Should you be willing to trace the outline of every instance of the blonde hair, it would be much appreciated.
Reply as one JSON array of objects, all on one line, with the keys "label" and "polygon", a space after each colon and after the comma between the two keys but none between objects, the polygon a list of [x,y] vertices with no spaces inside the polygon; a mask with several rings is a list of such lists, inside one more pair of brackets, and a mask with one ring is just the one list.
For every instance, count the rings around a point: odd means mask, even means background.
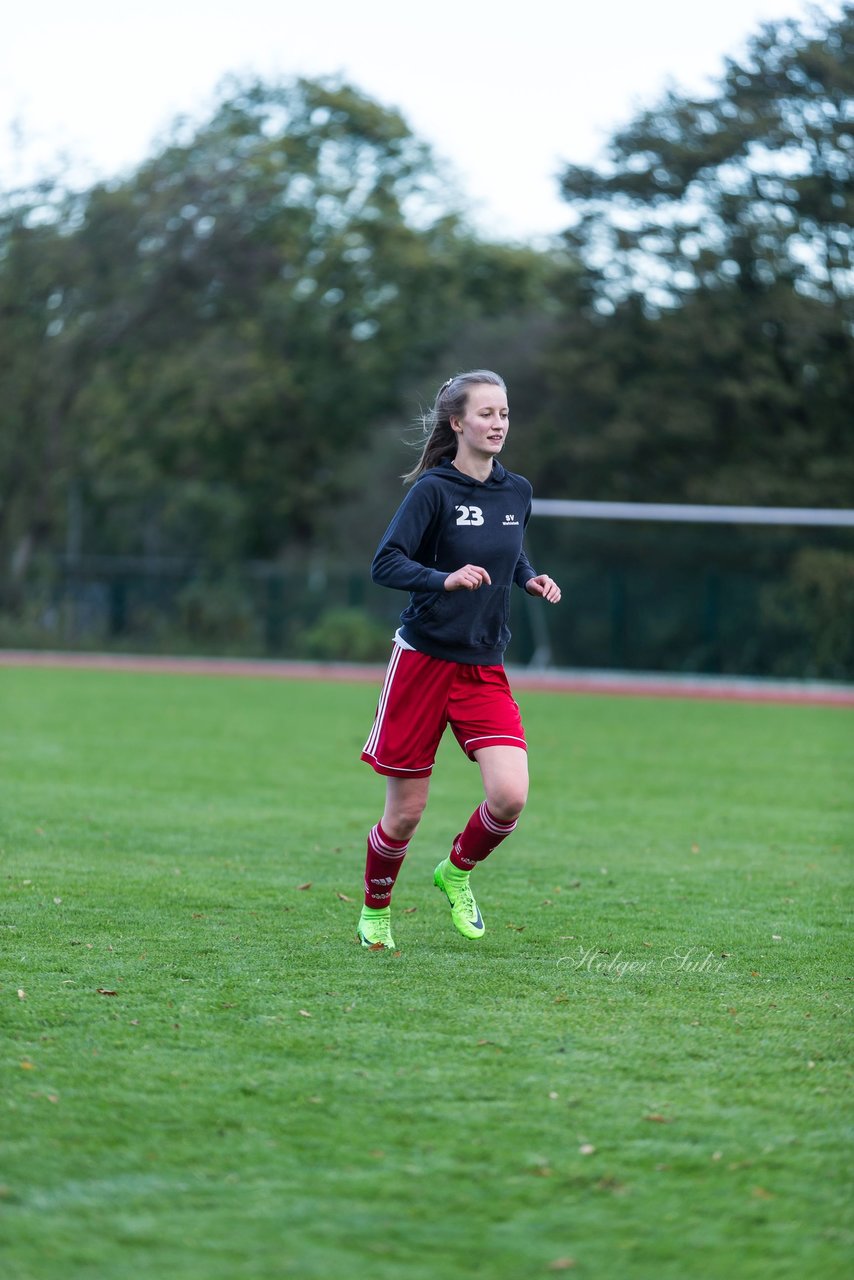
[{"label": "blonde hair", "polygon": [[501,387],[506,392],[506,386],[502,378],[493,371],[482,369],[456,374],[445,382],[439,389],[432,409],[421,417],[423,432],[420,456],[415,466],[403,476],[404,483],[412,483],[426,471],[439,464],[443,457],[456,455],[457,437],[451,425],[451,417],[462,417],[465,412],[470,388],[476,385],[487,384]]}]

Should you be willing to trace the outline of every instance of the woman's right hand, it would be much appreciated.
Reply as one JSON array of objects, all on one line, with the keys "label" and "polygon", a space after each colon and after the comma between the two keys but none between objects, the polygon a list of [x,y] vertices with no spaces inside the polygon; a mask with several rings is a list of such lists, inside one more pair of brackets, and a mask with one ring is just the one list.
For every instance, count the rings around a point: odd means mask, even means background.
[{"label": "woman's right hand", "polygon": [[445,591],[454,591],[462,589],[471,590],[476,590],[482,585],[491,585],[491,579],[487,571],[481,566],[467,564],[452,573],[445,579],[444,586]]}]

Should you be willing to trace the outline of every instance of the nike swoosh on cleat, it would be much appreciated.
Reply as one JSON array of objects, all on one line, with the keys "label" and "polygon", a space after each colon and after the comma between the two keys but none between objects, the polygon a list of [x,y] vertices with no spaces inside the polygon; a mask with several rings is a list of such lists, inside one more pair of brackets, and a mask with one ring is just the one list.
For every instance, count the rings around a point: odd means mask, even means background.
[{"label": "nike swoosh on cleat", "polygon": [[482,927],[483,925],[482,917],[478,907],[476,917],[469,922],[475,927]]}]

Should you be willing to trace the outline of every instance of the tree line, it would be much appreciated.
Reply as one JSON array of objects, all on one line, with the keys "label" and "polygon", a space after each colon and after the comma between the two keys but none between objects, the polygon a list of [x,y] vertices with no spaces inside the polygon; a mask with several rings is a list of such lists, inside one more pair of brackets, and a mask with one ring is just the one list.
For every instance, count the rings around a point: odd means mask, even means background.
[{"label": "tree line", "polygon": [[[851,248],[854,6],[835,17],[766,24],[703,99],[672,91],[614,135],[599,166],[564,169],[567,232],[547,249],[491,242],[475,234],[426,147],[400,116],[339,79],[232,82],[203,124],[178,123],[167,142],[130,174],[80,191],[58,178],[0,196],[0,611],[13,615],[52,556],[190,557],[206,563],[356,561],[368,555],[410,462],[404,443],[414,412],[454,370],[481,365],[498,368],[510,385],[513,421],[507,464],[527,472],[540,496],[823,506],[849,506],[854,488],[854,329]],[[854,592],[850,557],[833,547],[819,564],[808,590],[843,600]]]}]

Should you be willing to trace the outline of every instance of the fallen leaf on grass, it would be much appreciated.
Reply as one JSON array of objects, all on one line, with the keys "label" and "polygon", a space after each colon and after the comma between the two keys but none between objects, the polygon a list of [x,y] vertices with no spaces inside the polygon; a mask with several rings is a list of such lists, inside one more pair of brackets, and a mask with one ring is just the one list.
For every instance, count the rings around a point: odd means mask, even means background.
[{"label": "fallen leaf on grass", "polygon": [[575,1259],[568,1257],[561,1257],[555,1259],[549,1263],[547,1269],[550,1271],[558,1271],[572,1269],[576,1264]]},{"label": "fallen leaf on grass", "polygon": [[652,1113],[644,1116],[644,1119],[647,1121],[666,1124],[671,1123],[670,1119],[659,1113]]},{"label": "fallen leaf on grass", "polygon": [[26,993],[24,989],[17,989],[17,995],[20,1000],[26,1000]]},{"label": "fallen leaf on grass", "polygon": [[113,997],[118,995],[118,991],[114,989],[110,989],[98,988],[95,993],[105,996],[109,996]]},{"label": "fallen leaf on grass", "polygon": [[303,1009],[298,1010],[300,1016],[307,1017],[305,1018],[309,1018],[313,1015],[310,1012]]},{"label": "fallen leaf on grass", "polygon": [[340,900],[344,902],[351,903],[355,900],[342,892],[338,892],[336,896]]},{"label": "fallen leaf on grass", "polygon": [[547,1178],[553,1176],[553,1172],[552,1168],[546,1165],[539,1165],[530,1170],[532,1176]]},{"label": "fallen leaf on grass", "polygon": [[411,914],[417,912],[418,908],[416,907],[410,907],[404,909],[403,914]]},{"label": "fallen leaf on grass", "polygon": [[20,1064],[21,1070],[35,1070],[34,1064],[28,1060],[23,1060]]},{"label": "fallen leaf on grass", "polygon": [[751,1194],[753,1198],[769,1200],[774,1198],[773,1194],[766,1189],[760,1186],[758,1186],[753,1188]]},{"label": "fallen leaf on grass", "polygon": [[596,1190],[610,1192],[615,1195],[623,1195],[627,1193],[628,1187],[618,1179],[612,1176],[607,1176],[600,1179],[596,1184]]},{"label": "fallen leaf on grass", "polygon": [[506,927],[510,929],[519,932],[523,932],[526,926],[516,926],[512,924],[508,924]]},{"label": "fallen leaf on grass", "polygon": [[297,890],[302,891],[310,889],[312,886],[312,882],[307,882],[297,886]]},{"label": "fallen leaf on grass", "polygon": [[596,1149],[594,1145],[589,1143],[582,1143],[579,1148],[579,1154],[586,1156],[591,1155],[595,1153]]}]

